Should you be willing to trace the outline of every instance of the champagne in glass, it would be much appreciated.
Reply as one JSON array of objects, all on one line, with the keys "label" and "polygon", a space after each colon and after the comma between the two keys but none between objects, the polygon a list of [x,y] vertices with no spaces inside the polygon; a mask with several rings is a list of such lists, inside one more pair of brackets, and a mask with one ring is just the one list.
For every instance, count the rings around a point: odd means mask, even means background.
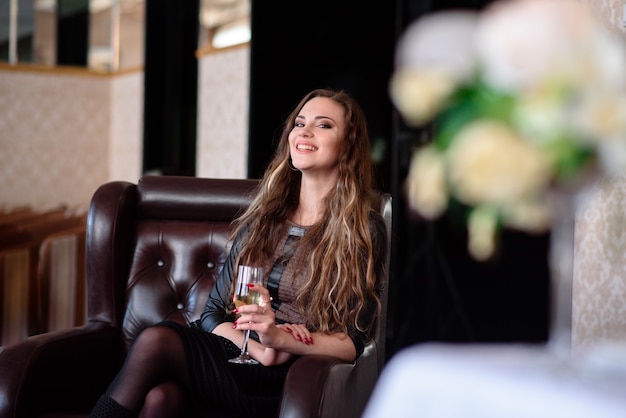
[{"label": "champagne in glass", "polygon": [[[237,308],[244,305],[257,304],[261,303],[261,296],[258,292],[252,291],[248,288],[248,284],[262,284],[263,270],[261,267],[239,266],[236,286],[234,294],[234,303]],[[230,359],[228,362],[240,364],[258,364],[258,362],[250,357],[247,351],[247,347],[250,330],[245,330],[241,353],[238,357]]]}]

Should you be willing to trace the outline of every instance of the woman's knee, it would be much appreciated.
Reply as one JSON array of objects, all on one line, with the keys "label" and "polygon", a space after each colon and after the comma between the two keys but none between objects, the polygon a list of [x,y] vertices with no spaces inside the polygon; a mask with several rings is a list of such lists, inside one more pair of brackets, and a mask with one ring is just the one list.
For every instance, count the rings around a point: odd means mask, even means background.
[{"label": "woman's knee", "polygon": [[135,342],[135,344],[144,344],[149,346],[169,344],[179,339],[178,333],[175,330],[165,326],[153,326],[146,328],[140,333]]},{"label": "woman's knee", "polygon": [[179,417],[184,415],[188,408],[188,397],[184,388],[175,382],[164,382],[152,388],[146,396],[140,417]]},{"label": "woman's knee", "polygon": [[142,331],[133,344],[131,353],[136,353],[143,359],[151,357],[158,359],[176,357],[183,355],[182,343],[178,334],[175,330],[164,326],[152,326]]}]

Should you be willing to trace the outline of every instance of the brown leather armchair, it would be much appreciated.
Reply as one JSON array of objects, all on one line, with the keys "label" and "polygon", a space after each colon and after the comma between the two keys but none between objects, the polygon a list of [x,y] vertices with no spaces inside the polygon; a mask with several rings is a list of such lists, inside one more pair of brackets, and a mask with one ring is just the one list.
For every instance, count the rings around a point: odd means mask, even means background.
[{"label": "brown leather armchair", "polygon": [[[119,370],[130,344],[143,328],[165,319],[186,323],[199,318],[210,290],[227,255],[230,222],[250,201],[250,193],[257,184],[257,180],[233,180],[167,176],[143,177],[137,185],[125,182],[111,182],[100,187],[93,196],[88,214],[86,243],[88,290],[88,322],[84,326],[33,336],[23,342],[0,349],[0,417],[85,417]],[[383,309],[375,339],[355,363],[347,363],[331,357],[305,355],[293,365],[286,379],[280,410],[280,417],[360,417],[383,366],[387,295],[385,286]],[[379,204],[390,235],[391,215],[391,197],[382,193]]]}]

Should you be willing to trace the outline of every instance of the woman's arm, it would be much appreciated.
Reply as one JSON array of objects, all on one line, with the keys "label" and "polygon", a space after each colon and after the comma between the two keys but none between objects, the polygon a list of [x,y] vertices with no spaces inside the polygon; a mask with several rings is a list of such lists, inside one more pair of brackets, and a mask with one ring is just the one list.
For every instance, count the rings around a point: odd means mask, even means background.
[{"label": "woman's arm", "polygon": [[[275,354],[276,358],[283,358],[281,353],[285,352],[294,355],[300,355],[319,354],[333,356],[349,362],[354,361],[357,355],[355,346],[351,338],[343,333],[328,334],[317,332],[312,333],[302,324],[290,324],[276,325],[274,313],[270,309],[262,305],[246,305],[239,308],[237,313],[241,315],[232,326],[236,331],[249,329],[255,331],[258,335],[261,343],[250,340],[248,348],[251,355],[261,361],[257,356],[270,355],[264,351],[270,349],[280,352]],[[269,291],[264,287],[256,285],[250,289],[261,293],[261,300],[269,301]],[[220,327],[220,331],[230,335],[230,331]]]},{"label": "woman's arm", "polygon": [[[238,308],[235,312],[240,315],[235,322],[222,322],[211,331],[232,341],[240,347],[243,342],[243,331],[248,329],[256,332],[261,342],[250,339],[248,343],[248,351],[251,356],[266,366],[281,364],[287,361],[294,355],[322,354],[336,357],[349,362],[354,361],[357,355],[357,351],[351,338],[343,333],[327,334],[316,332],[311,333],[304,324],[286,324],[276,325],[274,311],[262,305],[245,305]],[[262,300],[269,300],[269,293],[267,289],[261,286],[255,285],[250,289],[262,293]]]},{"label": "woman's arm", "polygon": [[[275,327],[278,331],[265,334],[257,331],[263,343],[278,350],[289,352],[295,355],[308,355],[315,354],[332,356],[348,362],[355,361],[357,353],[353,341],[347,334],[341,333],[328,334],[317,332],[312,333],[299,331],[289,331]],[[289,324],[288,329],[294,328],[294,324]],[[300,327],[306,330],[305,326]]]}]

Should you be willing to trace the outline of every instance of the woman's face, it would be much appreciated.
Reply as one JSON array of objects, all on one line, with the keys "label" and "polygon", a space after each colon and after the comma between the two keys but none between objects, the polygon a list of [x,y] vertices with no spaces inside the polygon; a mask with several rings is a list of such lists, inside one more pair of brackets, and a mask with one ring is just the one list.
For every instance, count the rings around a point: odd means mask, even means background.
[{"label": "woman's face", "polygon": [[345,111],[343,107],[332,99],[321,97],[315,97],[305,104],[296,118],[294,125],[289,135],[289,145],[293,166],[304,173],[327,175],[336,173],[342,145],[346,134]]}]

